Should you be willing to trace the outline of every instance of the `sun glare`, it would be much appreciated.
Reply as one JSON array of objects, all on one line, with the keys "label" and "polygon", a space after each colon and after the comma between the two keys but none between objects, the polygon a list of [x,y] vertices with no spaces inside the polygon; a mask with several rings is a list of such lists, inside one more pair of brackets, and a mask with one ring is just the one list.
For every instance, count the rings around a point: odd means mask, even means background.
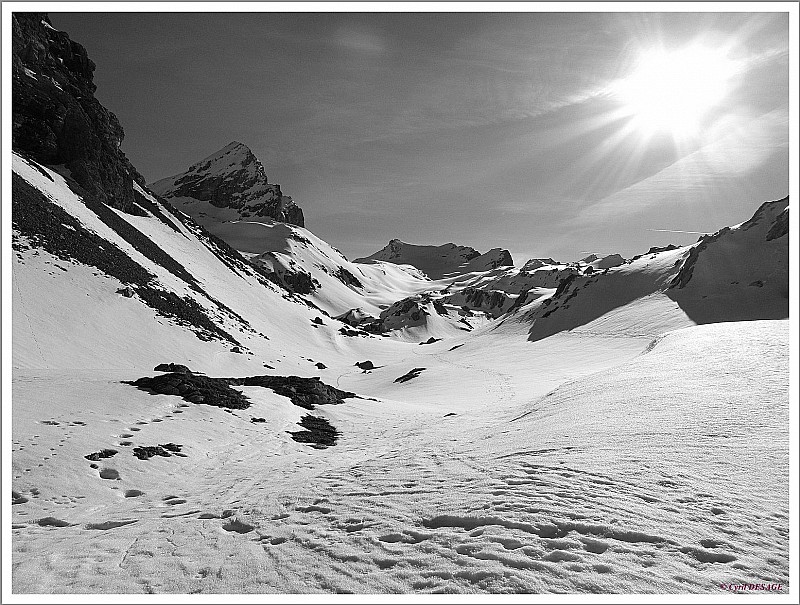
[{"label": "sun glare", "polygon": [[654,50],[643,53],[633,73],[616,84],[615,91],[622,101],[626,113],[632,116],[638,129],[648,134],[665,132],[677,137],[690,137],[697,133],[704,118],[727,95],[730,77],[736,72],[736,63],[729,59],[723,49],[714,49],[701,46],[691,46],[683,49],[671,51]]}]

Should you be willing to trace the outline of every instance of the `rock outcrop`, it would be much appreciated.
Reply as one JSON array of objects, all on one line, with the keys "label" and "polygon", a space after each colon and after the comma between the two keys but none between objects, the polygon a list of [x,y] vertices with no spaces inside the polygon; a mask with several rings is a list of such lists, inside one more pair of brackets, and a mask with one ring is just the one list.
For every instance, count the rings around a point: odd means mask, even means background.
[{"label": "rock outcrop", "polygon": [[136,203],[137,195],[133,186],[134,181],[142,185],[146,182],[119,148],[125,133],[115,115],[100,104],[94,97],[96,87],[93,81],[94,64],[88,57],[84,47],[70,39],[66,33],[53,28],[47,15],[39,13],[13,13],[12,21],[12,144],[15,151],[44,165],[55,166],[101,202],[128,213],[140,215],[146,214]]}]

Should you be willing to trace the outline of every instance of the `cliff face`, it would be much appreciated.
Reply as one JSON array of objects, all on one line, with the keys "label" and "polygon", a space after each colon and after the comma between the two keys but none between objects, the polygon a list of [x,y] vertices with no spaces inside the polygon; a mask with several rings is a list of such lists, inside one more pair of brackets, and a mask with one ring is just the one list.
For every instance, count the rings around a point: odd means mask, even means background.
[{"label": "cliff face", "polygon": [[84,47],[70,39],[67,34],[53,28],[46,14],[34,13],[14,13],[12,17],[12,137],[14,150],[43,164],[62,166],[78,184],[101,201],[120,210],[134,214],[143,214],[142,209],[135,204],[133,182],[145,182],[119,148],[125,133],[116,117],[95,99],[93,77],[95,65],[88,57]]},{"label": "cliff face", "polygon": [[195,202],[204,202],[220,209],[232,209],[235,215],[225,216],[225,220],[265,218],[304,227],[304,217],[301,208],[294,203],[291,197],[283,195],[279,185],[270,183],[261,163],[246,145],[234,141],[213,154],[191,166],[183,173],[160,180],[150,185],[151,189],[176,205],[202,223],[213,212],[206,206]]}]

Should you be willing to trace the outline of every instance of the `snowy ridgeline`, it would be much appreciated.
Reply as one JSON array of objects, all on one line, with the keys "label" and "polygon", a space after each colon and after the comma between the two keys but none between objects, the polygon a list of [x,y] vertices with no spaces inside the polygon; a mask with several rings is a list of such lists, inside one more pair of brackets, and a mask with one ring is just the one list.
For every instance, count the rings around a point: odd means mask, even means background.
[{"label": "snowy ridgeline", "polygon": [[[12,521],[14,592],[458,592],[720,592],[723,583],[788,583],[788,217],[785,200],[763,205],[751,220],[683,248],[655,251],[613,266],[537,259],[521,269],[502,265],[429,279],[419,268],[386,260],[354,263],[304,228],[268,221],[227,223],[234,234],[265,245],[259,253],[240,254],[143,188],[137,190],[142,217],[111,209],[77,195],[67,175],[15,156],[14,212]],[[303,385],[318,395],[298,401]]]}]

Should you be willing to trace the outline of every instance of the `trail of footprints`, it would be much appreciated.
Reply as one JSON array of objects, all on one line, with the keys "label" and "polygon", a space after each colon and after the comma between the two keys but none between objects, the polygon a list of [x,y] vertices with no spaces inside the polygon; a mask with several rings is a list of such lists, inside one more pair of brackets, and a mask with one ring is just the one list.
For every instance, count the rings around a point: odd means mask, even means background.
[{"label": "trail of footprints", "polygon": [[[96,453],[95,457],[83,456],[92,461],[88,467],[98,471],[98,477],[104,480],[115,481],[122,480],[119,471],[108,465],[101,466],[94,462],[110,458],[120,452],[110,449],[105,449]],[[138,421],[117,436],[120,440],[117,444],[121,447],[130,447],[134,445],[133,437],[150,422],[159,423],[178,414],[183,414],[183,409],[174,409],[162,418],[154,418],[149,421]],[[71,429],[88,427],[87,423],[81,420],[65,420],[50,419],[39,421],[45,427],[56,427],[64,431],[56,446],[63,447],[74,434]],[[12,523],[12,530],[19,530],[34,526],[46,528],[59,528],[72,527],[80,525],[51,516],[46,516],[27,523]],[[136,523],[139,519],[125,519],[83,524],[83,528],[91,530],[108,530]],[[39,488],[31,487],[24,494],[12,489],[12,505],[23,505],[40,496]],[[63,494],[44,499],[53,504],[63,506],[68,504],[72,509],[87,496],[71,496]],[[26,444],[19,440],[13,440],[12,452],[26,451],[26,446],[38,446],[41,435],[37,434]],[[186,500],[173,496],[162,498],[165,505],[174,506],[186,503]],[[133,498],[144,496],[146,492],[136,489],[127,489],[123,491],[124,498]],[[50,447],[50,455],[43,457],[43,462],[58,455],[56,448]],[[17,516],[27,516],[28,512],[24,510],[14,510]],[[189,404],[181,403],[176,408],[187,408]],[[171,455],[187,457],[178,452],[170,452]],[[25,468],[22,473],[32,472],[32,468]],[[14,479],[22,479],[23,475],[15,474]],[[185,515],[200,512],[196,510],[181,514]],[[163,513],[162,517],[180,516]]]}]

